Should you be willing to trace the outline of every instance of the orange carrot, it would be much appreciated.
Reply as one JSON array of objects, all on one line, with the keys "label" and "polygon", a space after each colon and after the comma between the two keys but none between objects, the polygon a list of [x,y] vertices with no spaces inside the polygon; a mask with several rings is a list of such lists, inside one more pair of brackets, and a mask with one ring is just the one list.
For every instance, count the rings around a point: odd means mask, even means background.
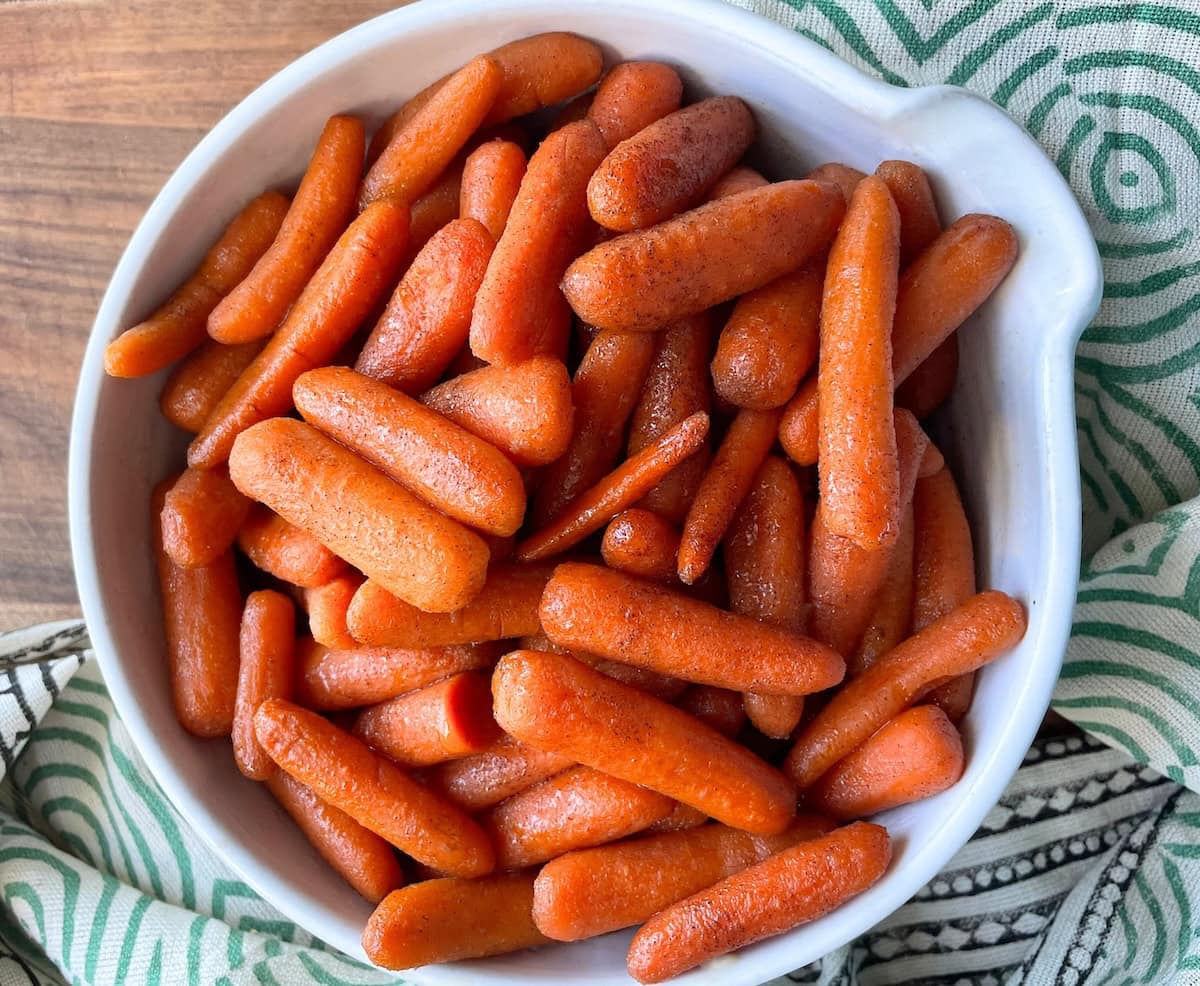
[{"label": "orange carrot", "polygon": [[507,953],[544,944],[548,941],[534,926],[531,915],[533,874],[500,874],[480,879],[439,878],[412,884],[390,893],[371,915],[363,932],[363,950],[374,965],[393,970]]},{"label": "orange carrot", "polygon": [[206,324],[210,314],[220,301],[242,281],[271,245],[288,210],[288,199],[275,192],[267,192],[250,201],[232,221],[189,278],[146,320],[125,331],[107,346],[104,359],[106,372],[112,376],[129,378],[149,375],[185,356],[207,340]]},{"label": "orange carrot", "polygon": [[725,174],[708,192],[707,201],[712,201],[745,191],[761,187],[769,183],[765,177],[755,170],[744,165],[740,165]]},{"label": "orange carrot", "polygon": [[237,537],[237,545],[256,567],[288,583],[307,588],[323,585],[346,573],[346,564],[312,536],[291,524],[261,505],[254,505],[239,531]]},{"label": "orange carrot", "polygon": [[710,820],[707,815],[692,807],[677,802],[670,815],[648,827],[647,832],[654,833],[678,832],[691,830],[707,824]]},{"label": "orange carrot", "polygon": [[481,823],[492,839],[497,851],[497,869],[517,870],[546,861],[569,851],[604,844],[633,834],[670,814],[673,804],[669,798],[648,789],[588,767],[576,766],[512,796],[481,816]]},{"label": "orange carrot", "polygon": [[684,523],[678,555],[678,574],[683,583],[692,584],[705,572],[739,505],[749,491],[776,438],[780,416],[778,411],[740,410],[733,421],[700,485]]},{"label": "orange carrot", "polygon": [[189,448],[189,465],[210,468],[226,460],[237,435],[255,423],[288,412],[292,406],[292,384],[301,373],[332,360],[395,281],[408,228],[408,209],[389,203],[381,203],[363,212],[346,230],[310,280],[267,345],[225,395]]},{"label": "orange carrot", "polygon": [[417,860],[456,876],[479,876],[491,871],[495,855],[485,833],[466,814],[414,781],[392,763],[318,715],[281,699],[270,699],[260,705],[254,717],[256,738],[277,765],[320,797]]},{"label": "orange carrot", "polygon": [[596,123],[608,147],[612,148],[680,108],[682,97],[682,81],[676,71],[665,63],[649,61],[633,61],[616,65],[605,75],[598,88],[587,115]]},{"label": "orange carrot", "polygon": [[570,99],[592,86],[600,77],[603,65],[603,57],[600,49],[594,42],[569,32],[549,32],[515,40],[488,53],[503,67],[503,83],[496,101],[485,122],[494,125]]},{"label": "orange carrot", "polygon": [[[374,467],[303,422],[276,417],[260,423],[239,435],[230,458],[230,474],[240,490],[308,532],[390,592],[432,612],[450,612],[468,603],[482,587],[488,561],[488,548],[478,536],[422,503]],[[429,565],[429,558],[438,558],[438,565]]]},{"label": "orange carrot", "polygon": [[365,828],[344,812],[324,802],[311,790],[282,771],[273,771],[266,781],[268,789],[295,822],[320,856],[362,896],[372,903],[377,903],[389,893],[404,884],[404,874],[391,846],[382,838]]},{"label": "orange carrot", "polygon": [[475,813],[491,807],[572,766],[574,761],[558,754],[537,750],[503,733],[486,751],[464,758],[439,764],[424,773],[424,781],[428,786],[468,812]]},{"label": "orange carrot", "polygon": [[287,596],[271,590],[261,590],[250,594],[246,601],[240,628],[240,665],[232,733],[234,756],[240,772],[254,780],[264,780],[273,772],[273,763],[255,739],[253,717],[259,704],[269,698],[291,699],[295,642],[295,607]]},{"label": "orange carrot", "polygon": [[250,501],[237,490],[225,469],[203,470],[188,468],[166,494],[161,517],[164,549],[175,564],[185,568],[201,567],[211,563],[230,549],[250,509]]},{"label": "orange carrot", "polygon": [[670,523],[651,511],[632,507],[617,515],[606,528],[601,547],[602,556],[609,567],[629,574],[666,582],[674,582],[676,575],[676,559],[679,543],[679,533]]},{"label": "orange carrot", "polygon": [[616,145],[592,175],[588,185],[588,203],[592,218],[608,229],[626,232],[659,223],[701,202],[710,187],[739,160],[754,139],[756,128],[753,116],[744,101],[733,96],[719,96],[706,99],[656,119]]},{"label": "orange carrot", "polygon": [[559,566],[546,587],[540,606],[541,624],[550,638],[560,645],[700,683],[737,690],[802,695],[836,685],[844,675],[844,662],[832,650],[803,636],[716,607],[663,587],[594,565],[567,562]]},{"label": "orange carrot", "polygon": [[888,187],[900,216],[900,264],[903,269],[932,243],[943,230],[928,178],[920,167],[910,162],[899,160],[887,160],[878,165],[875,173]]},{"label": "orange carrot", "polygon": [[357,371],[408,394],[416,394],[434,385],[467,341],[472,307],[493,249],[493,241],[487,230],[473,219],[456,219],[446,224],[428,240],[409,267],[363,347],[354,366]]},{"label": "orange carrot", "polygon": [[740,693],[707,685],[692,685],[676,700],[677,707],[691,715],[726,737],[736,737],[747,719]]},{"label": "orange carrot", "polygon": [[445,226],[460,217],[461,190],[464,162],[456,158],[446,169],[430,189],[412,203],[409,234],[400,269],[406,271],[435,234]]},{"label": "orange carrot", "polygon": [[318,586],[304,590],[304,604],[307,611],[310,633],[317,642],[327,647],[338,649],[354,649],[356,645],[348,630],[347,615],[350,602],[364,578],[359,572],[349,572]]},{"label": "orange carrot", "polygon": [[821,182],[790,181],[771,184],[711,202],[650,228],[626,234],[595,247],[569,265],[561,285],[576,315],[593,325],[626,331],[652,330],[742,294],[801,266],[830,242],[845,209],[837,188]]},{"label": "orange carrot", "polygon": [[871,887],[884,874],[893,853],[886,828],[861,821],[796,845],[727,878],[656,914],[635,934],[628,953],[628,972],[641,983],[661,982],[723,954],[786,931],[820,917]]},{"label": "orange carrot", "polygon": [[1024,634],[1027,619],[1021,605],[1001,592],[991,591],[976,595],[878,659],[859,676],[847,682],[805,728],[789,754],[785,768],[803,792],[839,760],[854,750],[882,725],[919,699],[932,686],[952,677],[975,670],[1012,648]]},{"label": "orange carrot", "polygon": [[333,116],[327,121],[302,180],[273,243],[244,278],[209,315],[206,328],[211,338],[232,345],[265,337],[277,328],[344,231],[353,214],[355,196],[362,165],[365,133],[362,121],[353,116]]},{"label": "orange carrot", "polygon": [[832,767],[808,792],[806,803],[817,810],[842,820],[861,818],[940,793],[958,781],[964,769],[963,745],[958,732],[942,710],[934,706],[917,706],[902,713],[885,724],[858,748]]},{"label": "orange carrot", "polygon": [[477,220],[488,232],[496,242],[502,234],[526,168],[526,156],[521,147],[512,141],[493,140],[482,144],[467,156],[462,177],[459,212],[462,217]]},{"label": "orange carrot", "polygon": [[544,632],[522,637],[518,642],[519,649],[532,650],[568,656],[578,660],[605,675],[664,701],[672,701],[680,696],[689,686],[685,681],[644,668],[602,658],[584,651],[573,651],[550,640]]},{"label": "orange carrot", "polygon": [[897,538],[889,552],[888,566],[882,582],[875,596],[866,627],[853,654],[848,659],[848,671],[852,676],[861,673],[881,656],[900,644],[910,633],[912,625],[914,541],[913,509],[911,503],[903,513]]},{"label": "orange carrot", "polygon": [[945,460],[941,452],[933,443],[929,442],[919,467],[918,478],[926,478],[935,474],[945,467]]},{"label": "orange carrot", "polygon": [[449,380],[424,394],[421,401],[452,421],[496,446],[521,467],[544,465],[560,457],[568,446],[572,432],[573,410],[570,378],[561,360],[551,356],[543,356],[509,367],[485,366]]},{"label": "orange carrot", "polygon": [[531,157],[476,300],[470,331],[470,348],[479,357],[496,365],[510,365],[540,354],[564,356],[570,319],[558,282],[577,251],[588,228],[586,182],[607,151],[602,136],[591,121],[579,121],[550,134]]},{"label": "orange carrot", "polygon": [[229,347],[207,338],[198,349],[179,363],[168,378],[160,397],[160,409],[164,417],[176,427],[194,434],[201,430],[213,410],[227,391],[260,351],[265,343],[257,341]]},{"label": "orange carrot", "polygon": [[831,162],[816,167],[805,176],[809,180],[825,181],[837,185],[841,190],[846,202],[849,203],[858,185],[866,176],[864,172],[841,163]]},{"label": "orange carrot", "polygon": [[897,388],[896,401],[898,405],[908,408],[920,419],[925,419],[945,403],[953,392],[957,378],[959,359],[957,334],[952,334],[934,349]]},{"label": "orange carrot", "polygon": [[[534,747],[561,754],[604,773],[674,798],[734,827],[766,834],[781,832],[795,814],[794,792],[781,774],[736,743],[681,710],[597,672],[572,658],[533,651],[515,651],[502,658],[493,676],[494,714],[502,729]],[[671,813],[667,802],[659,818]]]},{"label": "orange carrot", "polygon": [[541,932],[558,941],[575,941],[643,923],[663,909],[719,881],[800,842],[820,836],[832,828],[828,821],[816,815],[799,816],[783,834],[766,836],[754,835],[718,824],[635,839],[596,848],[573,851],[545,864],[534,882],[533,917]]},{"label": "orange carrot", "polygon": [[491,568],[482,590],[466,605],[452,613],[438,614],[424,612],[391,594],[379,583],[369,580],[358,590],[350,606],[348,622],[352,635],[362,643],[372,646],[435,647],[513,638],[538,632],[539,627],[538,608],[543,590],[553,570],[553,565],[505,565]]},{"label": "orange carrot", "polygon": [[548,133],[570,124],[588,118],[590,109],[595,97],[595,90],[581,93],[581,94],[568,102],[557,112],[549,126]]}]

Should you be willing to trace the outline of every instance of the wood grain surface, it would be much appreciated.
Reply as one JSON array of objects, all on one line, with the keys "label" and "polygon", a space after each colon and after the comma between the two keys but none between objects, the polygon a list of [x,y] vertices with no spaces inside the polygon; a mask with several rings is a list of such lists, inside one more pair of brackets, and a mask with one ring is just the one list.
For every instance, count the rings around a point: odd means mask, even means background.
[{"label": "wood grain surface", "polygon": [[0,0],[0,630],[78,614],[66,519],[66,465],[70,411],[84,346],[102,291],[131,232],[159,187],[207,129],[253,88],[297,56],[352,25],[404,3],[393,0],[278,0],[271,2],[148,0],[141,2],[72,2],[68,0]]}]

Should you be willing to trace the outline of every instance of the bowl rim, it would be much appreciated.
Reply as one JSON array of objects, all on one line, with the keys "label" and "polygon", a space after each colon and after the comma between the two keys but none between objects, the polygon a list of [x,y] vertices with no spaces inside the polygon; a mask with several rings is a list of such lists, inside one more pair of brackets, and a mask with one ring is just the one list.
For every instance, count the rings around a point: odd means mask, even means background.
[{"label": "bowl rim", "polygon": [[[829,938],[831,950],[869,929],[901,906],[946,863],[945,844],[953,843],[956,852],[975,832],[1021,762],[1050,699],[1067,641],[1077,580],[1081,530],[1077,447],[1074,428],[1073,359],[1075,344],[1099,305],[1102,283],[1100,259],[1088,225],[1067,184],[1034,139],[991,102],[964,89],[945,85],[903,89],[873,78],[811,40],[768,18],[717,0],[609,0],[605,14],[618,18],[624,9],[703,21],[710,31],[732,34],[769,57],[810,68],[806,80],[864,115],[881,120],[928,111],[933,106],[977,114],[1009,142],[1005,148],[1035,170],[1065,220],[1055,231],[1064,252],[1074,264],[1067,287],[1070,297],[1062,310],[1074,314],[1049,327],[1042,353],[1048,367],[1043,394],[1047,421],[1061,426],[1046,429],[1047,453],[1061,467],[1049,470],[1046,508],[1055,537],[1047,557],[1049,591],[1038,602],[1043,612],[1062,615],[1045,627],[1042,646],[1050,667],[1027,678],[1023,692],[1013,698],[1024,710],[1007,728],[1005,741],[996,744],[971,798],[963,798],[927,845],[909,848],[904,882],[889,881],[886,892],[858,897],[849,933],[843,920]],[[486,9],[492,18],[514,13],[564,17],[563,0],[427,0],[379,15],[345,31],[288,64],[246,96],[205,135],[169,177],[134,230],[106,288],[89,335],[71,419],[68,470],[68,512],[74,568],[81,606],[104,679],[122,721],[158,784],[204,842],[266,900],[292,917],[298,909],[279,906],[290,890],[279,874],[262,867],[216,819],[165,755],[143,717],[111,632],[101,592],[90,506],[96,410],[104,384],[103,351],[119,308],[186,193],[250,126],[298,88],[375,45],[400,43],[408,33],[451,23]],[[801,961],[783,968],[760,959],[740,970],[736,980],[749,983],[786,972],[813,957],[801,956]],[[452,966],[405,971],[409,981],[430,983],[458,982],[463,975]],[[488,973],[492,982],[522,982],[521,978]],[[702,981],[704,974],[690,973],[677,982]]]}]

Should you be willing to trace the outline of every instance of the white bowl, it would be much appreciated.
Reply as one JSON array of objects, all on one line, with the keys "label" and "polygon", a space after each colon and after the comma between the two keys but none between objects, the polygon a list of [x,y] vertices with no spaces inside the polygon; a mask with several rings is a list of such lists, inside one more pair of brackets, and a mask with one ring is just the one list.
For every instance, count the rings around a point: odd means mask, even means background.
[{"label": "white bowl", "polygon": [[[1068,634],[1079,556],[1080,510],[1073,409],[1072,360],[1076,340],[1098,305],[1101,277],[1094,241],[1066,185],[1034,142],[999,110],[962,90],[945,87],[904,90],[873,81],[811,42],[760,17],[708,0],[613,0],[589,5],[560,0],[430,0],[381,16],[330,41],[282,70],[232,110],[184,161],[152,204],[129,243],[102,301],[86,354],[73,418],[70,461],[70,525],[80,598],[107,683],[124,723],[163,789],[195,830],[256,890],[298,924],[349,954],[361,957],[360,932],[371,908],[324,866],[262,788],[237,774],[227,743],[204,743],[185,735],[172,716],[148,530],[151,485],[182,461],[183,439],[160,418],[155,401],[163,379],[110,380],[102,370],[102,349],[120,330],[144,316],[185,276],[239,206],[265,187],[295,182],[328,115],[358,112],[375,124],[399,102],[476,53],[536,32],[567,29],[601,41],[610,59],[655,58],[680,66],[692,92],[731,93],[748,99],[761,123],[764,157],[776,177],[792,177],[823,161],[838,160],[870,170],[883,158],[910,158],[930,171],[945,217],[984,211],[1009,219],[1020,236],[1021,256],[1008,280],[962,334],[962,367],[942,438],[962,484],[975,532],[980,584],[1015,594],[1029,609],[1029,630],[1019,647],[983,672],[965,732],[970,755],[965,776],[951,791],[884,816],[898,850],[889,872],[877,886],[823,919],[680,978],[679,983],[755,984],[812,961],[881,921],[928,881],[973,833],[1016,769],[1046,709]],[[627,983],[624,961],[629,932],[586,942],[405,974],[416,983]]]}]

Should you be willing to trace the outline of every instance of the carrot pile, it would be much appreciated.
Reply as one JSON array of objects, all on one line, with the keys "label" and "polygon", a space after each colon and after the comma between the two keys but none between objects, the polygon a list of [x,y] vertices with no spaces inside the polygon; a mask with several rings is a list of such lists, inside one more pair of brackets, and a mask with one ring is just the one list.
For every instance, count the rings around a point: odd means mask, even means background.
[{"label": "carrot pile", "polygon": [[912,162],[884,161],[872,175],[836,162],[774,182],[744,163],[758,136],[753,109],[733,95],[686,103],[679,73],[659,62],[604,67],[598,46],[571,34],[528,37],[477,57],[400,106],[367,147],[364,121],[340,115],[327,122],[293,198],[269,190],[242,208],[190,278],[154,313],[110,344],[105,365],[114,376],[147,376],[177,362],[160,399],[165,418],[194,435],[185,469],[157,486],[151,507],[172,697],[181,726],[197,737],[230,737],[237,769],[268,788],[324,859],[376,908],[363,934],[365,952],[387,969],[486,956],[638,926],[627,958],[631,976],[651,983],[826,914],[886,873],[892,841],[871,815],[947,790],[965,770],[959,723],[969,710],[974,673],[1021,641],[1026,612],[1005,593],[977,590],[970,524],[950,468],[922,425],[954,390],[958,329],[1002,281],[1017,257],[1014,231],[999,218],[971,214],[944,228],[926,175]]}]

